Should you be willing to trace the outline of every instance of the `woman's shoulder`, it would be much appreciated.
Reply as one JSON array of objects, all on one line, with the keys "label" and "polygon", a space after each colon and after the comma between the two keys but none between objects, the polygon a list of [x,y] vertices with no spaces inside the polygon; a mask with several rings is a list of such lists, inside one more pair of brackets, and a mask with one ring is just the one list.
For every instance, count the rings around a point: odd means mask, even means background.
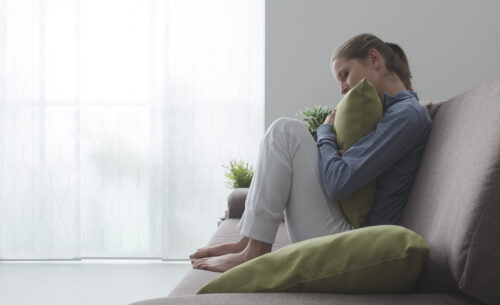
[{"label": "woman's shoulder", "polygon": [[392,112],[397,111],[408,112],[412,112],[412,109],[418,113],[426,112],[427,108],[421,104],[418,96],[416,92],[408,90],[404,90],[399,92],[391,98],[398,100],[392,103],[387,110],[391,110]]},{"label": "woman's shoulder", "polygon": [[384,116],[388,117],[385,119],[400,121],[398,122],[414,123],[422,127],[426,127],[432,123],[427,108],[419,102],[418,96],[415,94],[413,95],[409,95],[405,98],[399,101],[388,108]]}]

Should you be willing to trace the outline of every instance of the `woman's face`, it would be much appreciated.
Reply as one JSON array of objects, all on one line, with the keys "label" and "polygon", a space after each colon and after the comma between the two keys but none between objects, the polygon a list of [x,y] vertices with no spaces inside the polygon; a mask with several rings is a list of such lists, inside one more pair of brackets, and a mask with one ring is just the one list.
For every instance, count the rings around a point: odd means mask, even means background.
[{"label": "woman's face", "polygon": [[348,91],[361,81],[365,76],[373,85],[373,81],[369,78],[373,78],[370,69],[370,65],[357,59],[352,59],[346,60],[342,57],[338,57],[333,63],[333,72],[336,79],[340,87],[340,91],[342,95],[346,94]]},{"label": "woman's face", "polygon": [[341,94],[344,95],[360,81],[365,77],[375,88],[383,104],[385,91],[383,77],[384,73],[386,73],[384,60],[379,52],[375,49],[369,49],[367,58],[365,60],[353,59],[347,60],[341,56],[336,58],[333,63],[333,73],[340,87]]}]

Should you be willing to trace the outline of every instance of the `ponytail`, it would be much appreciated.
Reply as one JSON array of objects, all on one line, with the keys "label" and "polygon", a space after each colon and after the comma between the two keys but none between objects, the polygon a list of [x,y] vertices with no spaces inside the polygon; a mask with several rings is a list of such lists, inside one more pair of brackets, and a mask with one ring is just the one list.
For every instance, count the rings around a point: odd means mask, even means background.
[{"label": "ponytail", "polygon": [[411,81],[412,76],[410,70],[408,60],[404,52],[400,46],[394,43],[386,43],[387,46],[392,50],[393,56],[386,57],[386,68],[390,71],[394,71],[399,77],[405,86],[408,90],[412,90]]}]

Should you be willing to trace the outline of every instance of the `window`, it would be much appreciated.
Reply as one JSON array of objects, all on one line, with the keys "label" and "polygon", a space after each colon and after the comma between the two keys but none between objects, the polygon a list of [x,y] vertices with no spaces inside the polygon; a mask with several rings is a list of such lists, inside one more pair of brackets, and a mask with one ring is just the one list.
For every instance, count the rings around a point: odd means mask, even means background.
[{"label": "window", "polygon": [[166,259],[184,259],[193,250],[204,245],[215,229],[217,220],[224,212],[230,190],[226,190],[223,165],[234,159],[243,159],[255,164],[259,142],[264,130],[264,0],[171,0],[167,1],[111,0],[102,1],[6,0],[0,14],[0,75],[0,259],[75,259],[89,257],[160,257]]}]

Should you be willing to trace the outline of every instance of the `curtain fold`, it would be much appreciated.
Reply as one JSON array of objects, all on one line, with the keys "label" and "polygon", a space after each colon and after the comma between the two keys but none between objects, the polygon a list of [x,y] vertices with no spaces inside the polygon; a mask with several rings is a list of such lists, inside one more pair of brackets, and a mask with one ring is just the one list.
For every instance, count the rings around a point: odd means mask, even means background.
[{"label": "curtain fold", "polygon": [[204,245],[215,229],[218,217],[223,215],[229,190],[225,188],[224,165],[233,159],[242,159],[254,164],[264,126],[264,1],[240,0],[101,1],[93,0],[0,0],[0,259],[54,259],[154,257],[168,259],[185,259],[191,251]]}]

